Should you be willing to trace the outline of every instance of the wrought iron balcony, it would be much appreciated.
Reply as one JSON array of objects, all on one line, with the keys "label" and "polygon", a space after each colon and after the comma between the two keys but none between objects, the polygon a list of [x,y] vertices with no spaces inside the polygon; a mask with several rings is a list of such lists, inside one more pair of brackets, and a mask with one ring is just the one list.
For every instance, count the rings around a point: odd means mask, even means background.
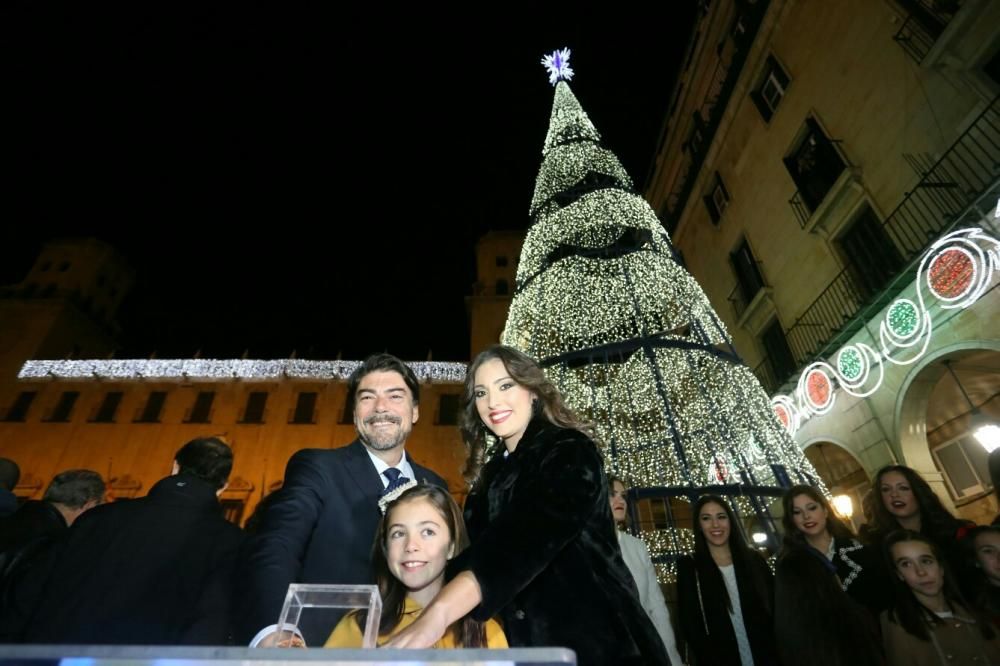
[{"label": "wrought iron balcony", "polygon": [[776,392],[781,385],[781,381],[777,376],[769,357],[765,355],[764,357],[752,371],[756,377],[768,394],[772,394]]},{"label": "wrought iron balcony", "polygon": [[901,0],[900,4],[908,10],[907,18],[893,38],[914,61],[921,63],[962,5],[962,0]]},{"label": "wrought iron balcony", "polygon": [[882,223],[882,229],[898,251],[904,268],[885,280],[886,284],[876,291],[858,278],[853,266],[848,265],[829,284],[788,330],[787,337],[796,362],[801,368],[814,358],[826,356],[840,346],[863,325],[869,311],[887,303],[907,285],[920,256],[931,243],[955,225],[1000,179],[1000,96],[996,96],[904,198]]}]

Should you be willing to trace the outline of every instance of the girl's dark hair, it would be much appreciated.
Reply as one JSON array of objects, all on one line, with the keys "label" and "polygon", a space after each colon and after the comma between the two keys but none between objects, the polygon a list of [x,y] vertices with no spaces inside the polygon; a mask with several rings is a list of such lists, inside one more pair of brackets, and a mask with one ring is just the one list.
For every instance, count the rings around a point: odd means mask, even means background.
[{"label": "girl's dark hair", "polygon": [[880,469],[875,476],[872,486],[875,497],[873,504],[873,517],[870,528],[866,532],[874,540],[883,541],[887,534],[901,528],[897,520],[887,509],[881,492],[882,478],[890,472],[897,472],[905,477],[918,503],[921,521],[920,532],[938,542],[948,542],[954,540],[958,529],[963,526],[963,522],[953,516],[945,507],[926,481],[913,469],[900,465],[889,465]]},{"label": "girl's dark hair", "polygon": [[751,558],[761,557],[748,547],[743,534],[742,527],[736,518],[729,504],[719,495],[707,494],[699,497],[692,510],[695,540],[694,561],[703,585],[713,589],[725,599],[727,611],[732,611],[732,604],[722,574],[711,555],[708,544],[701,526],[700,513],[704,506],[712,502],[723,508],[729,519],[730,529],[728,542],[737,579],[744,582],[749,581],[752,589],[757,595],[767,610],[771,612],[771,597],[765,581],[761,579],[758,567],[751,566]]},{"label": "girl's dark hair", "polygon": [[826,528],[834,539],[853,539],[855,535],[851,529],[838,515],[822,493],[812,486],[804,485],[797,485],[791,487],[782,497],[783,514],[782,523],[784,530],[784,542],[783,547],[800,546],[808,545],[804,536],[796,526],[793,519],[794,502],[795,498],[801,495],[806,495],[826,510],[828,514]]},{"label": "girl's dark hair", "polygon": [[997,587],[988,580],[986,575],[979,565],[975,543],[976,539],[983,534],[1000,534],[1000,525],[980,525],[968,531],[961,542],[966,550],[965,555],[974,573],[969,587],[964,589],[977,591],[971,593],[975,595],[974,603],[982,611],[993,617],[1000,617],[1000,595],[997,591]]},{"label": "girl's dark hair", "polygon": [[880,666],[883,662],[875,625],[869,615],[844,592],[836,575],[836,568],[818,551],[808,546],[795,543],[784,549],[777,562],[775,581],[775,631],[780,659],[787,664],[813,664],[817,666],[838,666],[845,663],[854,666]]},{"label": "girl's dark hair", "polygon": [[[452,557],[456,556],[470,544],[460,509],[449,493],[440,487],[429,484],[421,484],[407,490],[389,504],[378,525],[372,551],[372,564],[383,603],[379,631],[380,636],[390,635],[403,618],[407,587],[391,573],[387,558],[387,545],[388,529],[393,509],[401,504],[422,499],[431,503],[441,515],[449,531],[453,548]],[[486,646],[484,625],[467,616],[449,627],[457,646],[470,648]],[[355,619],[363,632],[368,614],[363,611],[355,614]]]},{"label": "girl's dark hair", "polygon": [[925,641],[930,641],[930,626],[943,624],[943,620],[920,603],[904,580],[898,575],[892,553],[892,548],[897,544],[910,541],[926,544],[941,568],[944,577],[943,592],[946,601],[950,607],[957,603],[974,617],[984,639],[990,640],[995,636],[988,620],[981,616],[977,610],[965,601],[952,574],[937,544],[923,534],[910,530],[901,529],[889,533],[883,541],[883,556],[891,574],[893,585],[893,604],[889,610],[889,620],[902,626],[908,633]]},{"label": "girl's dark hair", "polygon": [[475,401],[474,389],[476,372],[485,363],[494,359],[499,359],[514,382],[533,393],[536,400],[534,410],[535,416],[542,416],[551,423],[561,427],[579,430],[594,439],[595,435],[593,427],[579,419],[566,405],[558,390],[535,361],[517,349],[502,345],[493,345],[477,355],[468,368],[464,384],[463,399],[463,409],[460,420],[460,430],[468,451],[468,456],[463,474],[470,487],[474,485],[487,458],[498,449],[499,441],[480,419]]}]

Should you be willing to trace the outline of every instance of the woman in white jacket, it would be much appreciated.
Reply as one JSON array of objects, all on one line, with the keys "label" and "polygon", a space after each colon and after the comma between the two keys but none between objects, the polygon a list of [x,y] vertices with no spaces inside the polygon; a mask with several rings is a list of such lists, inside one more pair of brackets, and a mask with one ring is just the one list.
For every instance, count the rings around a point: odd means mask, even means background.
[{"label": "woman in white jacket", "polygon": [[[624,560],[636,583],[641,604],[650,618],[666,647],[671,664],[684,664],[678,652],[669,613],[657,580],[655,569],[647,546],[643,541],[620,529],[616,532]],[[626,486],[619,477],[609,476],[609,495],[612,512],[616,523],[621,526],[625,524],[627,513]]]}]

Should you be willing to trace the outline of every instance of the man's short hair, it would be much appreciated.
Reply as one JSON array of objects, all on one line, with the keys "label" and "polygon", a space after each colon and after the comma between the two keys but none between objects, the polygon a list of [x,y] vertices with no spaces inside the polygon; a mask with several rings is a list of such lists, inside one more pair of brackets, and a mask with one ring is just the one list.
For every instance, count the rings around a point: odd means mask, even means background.
[{"label": "man's short hair", "polygon": [[4,488],[9,491],[13,491],[17,484],[20,478],[20,470],[18,465],[12,460],[5,458],[0,458],[0,487]]},{"label": "man's short hair", "polygon": [[95,502],[99,504],[103,501],[106,489],[105,483],[99,473],[92,470],[81,469],[63,471],[55,476],[44,493],[43,500],[52,503],[60,504],[73,509],[80,509],[90,502]]},{"label": "man's short hair", "polygon": [[374,372],[387,372],[394,371],[401,375],[406,385],[411,392],[414,405],[419,404],[419,383],[412,369],[404,362],[398,358],[388,353],[379,353],[367,357],[357,369],[351,374],[348,384],[348,400],[350,411],[354,411],[357,390],[362,379],[367,375]]},{"label": "man's short hair", "polygon": [[179,473],[189,474],[207,482],[217,489],[224,487],[227,482],[232,469],[233,459],[233,454],[230,446],[217,437],[196,438],[183,446],[175,455],[175,459],[179,467]]}]

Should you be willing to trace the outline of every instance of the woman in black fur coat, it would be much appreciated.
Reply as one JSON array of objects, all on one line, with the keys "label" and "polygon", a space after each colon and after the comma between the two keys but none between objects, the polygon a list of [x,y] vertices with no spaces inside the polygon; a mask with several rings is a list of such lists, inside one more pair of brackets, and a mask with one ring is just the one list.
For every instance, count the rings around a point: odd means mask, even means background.
[{"label": "woman in black fur coat", "polygon": [[590,430],[573,415],[537,364],[518,350],[496,345],[479,354],[470,367],[465,382],[462,434],[471,452],[466,472],[472,489],[466,502],[465,517],[472,545],[452,561],[448,572],[455,575],[418,619],[386,646],[424,648],[434,643],[455,620],[470,612],[477,621],[499,616],[511,647],[563,646],[575,650],[580,665],[669,664],[665,648],[638,599],[634,582],[621,556],[609,503],[603,460]]}]

